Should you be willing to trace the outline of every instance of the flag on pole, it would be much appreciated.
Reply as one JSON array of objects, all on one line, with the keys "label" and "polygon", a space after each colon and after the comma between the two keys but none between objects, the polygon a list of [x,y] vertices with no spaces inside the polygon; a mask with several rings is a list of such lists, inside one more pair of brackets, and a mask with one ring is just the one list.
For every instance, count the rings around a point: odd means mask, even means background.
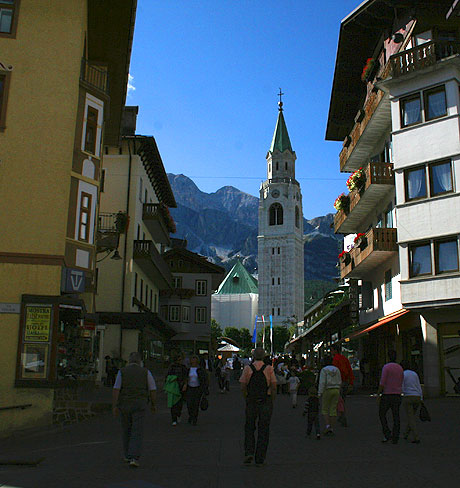
[{"label": "flag on pole", "polygon": [[270,325],[270,333],[271,351],[272,356],[273,354],[273,319],[272,315],[269,315]]},{"label": "flag on pole", "polygon": [[262,346],[265,350],[265,320],[263,315],[260,317],[262,318],[263,328],[263,342]]},{"label": "flag on pole", "polygon": [[256,345],[257,337],[257,323],[258,317],[256,314],[254,328],[253,333],[252,340],[251,342],[255,345]]}]

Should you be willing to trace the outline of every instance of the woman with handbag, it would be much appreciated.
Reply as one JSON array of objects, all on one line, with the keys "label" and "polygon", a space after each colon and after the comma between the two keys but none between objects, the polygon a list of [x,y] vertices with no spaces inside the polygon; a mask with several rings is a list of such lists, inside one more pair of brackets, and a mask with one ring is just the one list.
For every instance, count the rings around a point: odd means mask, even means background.
[{"label": "woman with handbag", "polygon": [[188,422],[195,426],[197,423],[198,415],[200,407],[200,402],[203,395],[209,395],[208,386],[208,379],[206,371],[199,366],[199,359],[196,355],[190,357],[190,367],[188,371],[187,381],[185,387],[185,396],[189,417]]},{"label": "woman with handbag", "polygon": [[411,442],[416,444],[420,443],[416,422],[416,414],[423,401],[423,395],[418,374],[411,368],[409,362],[406,360],[402,360],[401,365],[404,371],[404,376],[402,388],[403,400],[403,406],[406,412],[408,425],[405,431],[404,437],[407,441],[411,436]]}]

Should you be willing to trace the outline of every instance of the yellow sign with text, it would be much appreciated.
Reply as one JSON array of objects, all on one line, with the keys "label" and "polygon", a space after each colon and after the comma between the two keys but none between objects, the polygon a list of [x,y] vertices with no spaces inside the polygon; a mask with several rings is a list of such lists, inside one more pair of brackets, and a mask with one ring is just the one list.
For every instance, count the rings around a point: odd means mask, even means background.
[{"label": "yellow sign with text", "polygon": [[50,338],[51,324],[52,310],[52,306],[27,306],[26,311],[25,330],[24,341],[33,342],[49,342]]}]

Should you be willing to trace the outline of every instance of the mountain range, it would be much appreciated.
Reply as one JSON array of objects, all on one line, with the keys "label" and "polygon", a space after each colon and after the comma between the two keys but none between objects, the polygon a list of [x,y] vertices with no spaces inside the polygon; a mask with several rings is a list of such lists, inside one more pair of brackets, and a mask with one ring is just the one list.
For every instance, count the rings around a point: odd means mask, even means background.
[{"label": "mountain range", "polygon": [[[259,199],[230,186],[225,186],[212,193],[202,192],[188,176],[167,173],[178,207],[170,211],[176,223],[177,231],[174,237],[187,240],[189,250],[208,257],[211,261],[229,270],[239,257],[250,273],[256,272],[257,262],[258,210]],[[304,219],[304,233],[306,237],[304,249],[304,267],[306,280],[332,281],[339,274],[336,267],[341,237],[334,234],[332,229],[333,213],[309,220]]]}]

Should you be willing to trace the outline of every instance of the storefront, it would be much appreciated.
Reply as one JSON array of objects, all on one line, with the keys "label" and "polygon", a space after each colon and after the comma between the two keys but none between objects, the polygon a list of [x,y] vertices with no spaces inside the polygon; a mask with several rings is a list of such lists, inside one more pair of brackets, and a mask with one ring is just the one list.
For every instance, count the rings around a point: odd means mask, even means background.
[{"label": "storefront", "polygon": [[440,358],[441,392],[448,395],[457,394],[454,389],[454,385],[459,382],[460,374],[460,322],[451,322],[449,323],[440,323],[438,326],[438,339]]}]

